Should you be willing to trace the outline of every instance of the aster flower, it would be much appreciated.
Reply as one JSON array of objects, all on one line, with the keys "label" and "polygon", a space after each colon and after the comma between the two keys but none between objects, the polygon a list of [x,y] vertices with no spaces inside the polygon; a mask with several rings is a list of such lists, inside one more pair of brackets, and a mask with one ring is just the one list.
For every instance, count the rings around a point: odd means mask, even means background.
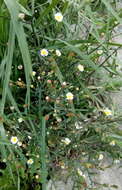
[{"label": "aster flower", "polygon": [[47,49],[43,49],[41,50],[40,51],[40,55],[44,57],[48,56],[48,50]]},{"label": "aster flower", "polygon": [[27,164],[29,165],[33,164],[34,160],[33,162],[33,159],[29,159],[28,161],[27,159]]},{"label": "aster flower", "polygon": [[70,92],[69,91],[66,95],[66,99],[72,101],[74,97],[74,95]]},{"label": "aster flower", "polygon": [[18,140],[18,138],[16,136],[12,136],[10,140],[12,144],[17,144]]},{"label": "aster flower", "polygon": [[107,108],[103,110],[103,113],[107,116],[112,116],[112,111],[109,109]]},{"label": "aster flower", "polygon": [[58,12],[54,15],[56,21],[61,22],[62,22],[63,18],[63,17],[62,13]]}]

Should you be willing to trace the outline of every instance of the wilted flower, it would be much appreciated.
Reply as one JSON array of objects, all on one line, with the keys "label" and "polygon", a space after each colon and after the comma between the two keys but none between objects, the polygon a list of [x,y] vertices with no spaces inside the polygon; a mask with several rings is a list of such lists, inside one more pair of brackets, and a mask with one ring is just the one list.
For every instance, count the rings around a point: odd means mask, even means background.
[{"label": "wilted flower", "polygon": [[118,21],[114,21],[114,24],[117,25],[118,23]]},{"label": "wilted flower", "polygon": [[97,50],[97,54],[100,55],[103,53],[103,50]]},{"label": "wilted flower", "polygon": [[111,147],[112,146],[116,146],[114,145],[116,144],[114,140],[110,142]]},{"label": "wilted flower", "polygon": [[107,108],[103,110],[103,113],[107,116],[111,116],[112,115],[112,111],[109,109]]},{"label": "wilted flower", "polygon": [[11,141],[12,144],[16,144],[18,142],[18,138],[16,136],[12,136],[10,141]]},{"label": "wilted flower", "polygon": [[20,146],[22,146],[22,142],[20,141],[18,141],[17,145]]},{"label": "wilted flower", "polygon": [[81,168],[77,168],[77,171],[78,175],[83,176],[83,172],[79,169]]},{"label": "wilted flower", "polygon": [[80,122],[75,122],[75,125],[76,129],[79,129],[83,128],[82,123]]},{"label": "wilted flower", "polygon": [[20,123],[24,122],[23,121],[23,118],[19,118],[18,121]]},{"label": "wilted flower", "polygon": [[47,49],[44,49],[40,50],[40,52],[41,56],[45,56],[43,57],[48,56],[48,50]]},{"label": "wilted flower", "polygon": [[28,139],[32,139],[32,137],[30,136],[28,136]]},{"label": "wilted flower", "polygon": [[62,140],[63,143],[67,145],[71,143],[71,140],[68,138],[66,138]]},{"label": "wilted flower", "polygon": [[52,82],[52,81],[48,79],[47,82],[49,84],[53,83]]},{"label": "wilted flower", "polygon": [[57,49],[56,51],[56,55],[59,56],[61,56],[61,54],[60,50]]},{"label": "wilted flower", "polygon": [[21,81],[23,79],[19,78],[18,77],[18,81]]},{"label": "wilted flower", "polygon": [[44,70],[41,74],[44,76],[46,73]]},{"label": "wilted flower", "polygon": [[34,85],[32,84],[29,86],[32,88],[34,88]]},{"label": "wilted flower", "polygon": [[115,165],[116,164],[119,164],[120,162],[120,160],[116,160],[118,159],[114,160]]},{"label": "wilted flower", "polygon": [[35,178],[38,179],[39,179],[39,175],[35,175]]},{"label": "wilted flower", "polygon": [[29,159],[27,162],[28,165],[34,164],[32,163],[34,162],[33,159]]},{"label": "wilted flower", "polygon": [[5,159],[3,159],[3,162],[7,162],[7,160]]},{"label": "wilted flower", "polygon": [[24,69],[23,68],[23,65],[19,65],[18,68],[20,70]]},{"label": "wilted flower", "polygon": [[57,122],[61,122],[63,120],[61,118],[57,117],[56,118]]},{"label": "wilted flower", "polygon": [[62,169],[65,169],[66,167],[64,162],[62,161],[60,161],[59,164]]},{"label": "wilted flower", "polygon": [[76,90],[79,91],[79,87],[76,87]]},{"label": "wilted flower", "polygon": [[36,78],[39,80],[42,78],[39,76]]},{"label": "wilted flower", "polygon": [[62,86],[66,86],[68,84],[64,81],[62,84]]},{"label": "wilted flower", "polygon": [[105,34],[103,31],[101,34],[102,37],[106,35]]},{"label": "wilted flower", "polygon": [[13,110],[15,109],[14,106],[10,106],[10,110],[14,111]]},{"label": "wilted flower", "polygon": [[84,66],[80,64],[76,67],[80,70],[79,71],[83,72],[84,70]]},{"label": "wilted flower", "polygon": [[50,101],[50,97],[48,96],[45,97],[46,101]]},{"label": "wilted flower", "polygon": [[63,17],[62,13],[59,12],[54,15],[56,21],[61,22],[62,22],[63,18]]},{"label": "wilted flower", "polygon": [[66,95],[66,99],[71,101],[72,99],[73,101],[74,95],[70,92],[68,92]]},{"label": "wilted flower", "polygon": [[18,15],[18,19],[19,18],[23,20],[25,18],[25,14],[23,13],[19,13]]},{"label": "wilted flower", "polygon": [[36,72],[34,71],[32,71],[32,76],[35,76],[36,74]]}]

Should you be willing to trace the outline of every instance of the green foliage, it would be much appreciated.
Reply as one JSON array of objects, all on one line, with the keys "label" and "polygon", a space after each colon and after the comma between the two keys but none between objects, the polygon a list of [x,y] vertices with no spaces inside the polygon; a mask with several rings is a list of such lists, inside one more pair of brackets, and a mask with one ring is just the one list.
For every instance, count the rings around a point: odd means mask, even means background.
[{"label": "green foliage", "polygon": [[[122,155],[121,151],[122,147],[121,139],[122,135],[118,127],[119,123],[122,119],[122,115],[114,108],[110,96],[111,92],[119,90],[121,86],[121,73],[118,69],[118,64],[116,58],[117,52],[122,46],[122,45],[114,42],[112,36],[114,28],[121,22],[121,11],[116,10],[116,1],[111,1],[99,0],[95,1],[91,0],[61,0],[63,1],[55,0],[44,1],[34,0],[4,0],[0,0],[0,98],[0,153],[0,186],[1,190],[8,190],[12,189],[23,190],[45,190],[46,186],[47,180],[56,176],[58,170],[67,169],[69,173],[73,174],[79,184],[84,188],[89,189],[83,176],[78,176],[77,168],[89,173],[90,168],[99,168],[99,155],[105,153],[110,156],[115,160],[121,159]],[[55,18],[56,12],[60,12],[64,15],[62,22],[58,22]],[[46,49],[49,56],[41,56],[41,50]],[[73,99],[68,101],[67,94],[72,92]],[[12,143],[12,137],[17,137],[18,143]],[[2,165],[7,166],[1,169]]]}]

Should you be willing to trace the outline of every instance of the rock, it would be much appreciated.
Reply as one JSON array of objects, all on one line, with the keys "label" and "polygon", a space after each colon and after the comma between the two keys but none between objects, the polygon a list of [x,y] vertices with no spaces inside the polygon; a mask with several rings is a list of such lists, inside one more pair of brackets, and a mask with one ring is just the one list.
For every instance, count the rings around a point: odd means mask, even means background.
[{"label": "rock", "polygon": [[49,180],[49,181],[47,185],[47,190],[73,190],[73,187],[74,183],[71,177],[69,177],[66,182],[66,184],[64,181],[58,180],[53,180],[55,181]]}]

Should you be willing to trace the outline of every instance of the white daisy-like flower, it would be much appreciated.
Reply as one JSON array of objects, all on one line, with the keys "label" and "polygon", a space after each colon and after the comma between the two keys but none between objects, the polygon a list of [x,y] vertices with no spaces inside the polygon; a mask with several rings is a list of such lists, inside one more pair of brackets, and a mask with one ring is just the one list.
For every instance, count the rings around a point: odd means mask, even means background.
[{"label": "white daisy-like flower", "polygon": [[62,141],[64,144],[69,145],[71,142],[72,141],[68,138],[63,139]]},{"label": "white daisy-like flower", "polygon": [[56,51],[56,55],[59,56],[61,56],[61,54],[60,50],[57,49]]},{"label": "white daisy-like flower", "polygon": [[63,18],[63,17],[62,13],[58,12],[54,15],[56,21],[61,22],[62,22]]},{"label": "white daisy-like flower", "polygon": [[84,66],[80,64],[77,66],[77,67],[79,71],[83,72],[84,70]]},{"label": "white daisy-like flower", "polygon": [[27,159],[27,164],[30,165],[34,163],[33,159],[29,159],[28,161]]},{"label": "white daisy-like flower", "polygon": [[25,18],[25,14],[23,13],[19,13],[18,15],[18,19],[19,18],[23,20]]},{"label": "white daisy-like flower", "polygon": [[107,116],[112,116],[112,111],[109,109],[107,108],[103,110],[103,113]]},{"label": "white daisy-like flower", "polygon": [[114,140],[109,143],[111,146],[115,146],[115,144],[116,144]]},{"label": "white daisy-like flower", "polygon": [[43,49],[41,50],[40,51],[40,55],[44,57],[48,56],[48,50],[47,49]]},{"label": "white daisy-like flower", "polygon": [[23,121],[23,118],[19,118],[18,121],[20,123],[24,122]]},{"label": "white daisy-like flower", "polygon": [[74,95],[70,92],[69,91],[66,95],[66,99],[72,101],[74,97]]},{"label": "white daisy-like flower", "polygon": [[98,160],[103,160],[104,156],[103,154],[100,154],[98,158]]},{"label": "white daisy-like flower", "polygon": [[10,140],[12,144],[17,144],[18,140],[18,138],[16,136],[12,136]]}]

